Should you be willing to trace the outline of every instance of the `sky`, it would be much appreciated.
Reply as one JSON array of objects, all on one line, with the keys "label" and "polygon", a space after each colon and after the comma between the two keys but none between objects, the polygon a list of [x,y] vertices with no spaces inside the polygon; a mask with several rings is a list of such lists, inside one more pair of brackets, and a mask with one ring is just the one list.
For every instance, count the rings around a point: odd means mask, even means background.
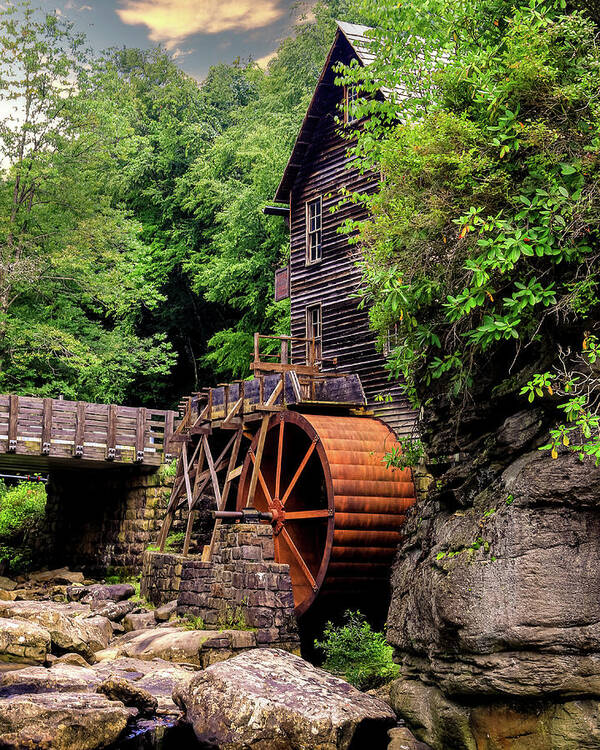
[{"label": "sky", "polygon": [[146,48],[161,44],[172,53],[180,67],[199,80],[203,79],[211,65],[221,62],[230,62],[239,56],[243,60],[251,57],[264,66],[281,41],[287,35],[299,12],[296,0],[33,0],[32,5],[57,14],[73,22],[78,30],[85,33],[93,49],[100,50],[112,46],[122,46]]}]

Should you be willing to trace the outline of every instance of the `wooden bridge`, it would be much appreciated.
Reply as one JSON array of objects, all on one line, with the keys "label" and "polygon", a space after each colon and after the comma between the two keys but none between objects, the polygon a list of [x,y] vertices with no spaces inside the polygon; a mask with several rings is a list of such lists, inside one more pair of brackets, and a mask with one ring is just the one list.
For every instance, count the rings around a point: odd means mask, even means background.
[{"label": "wooden bridge", "polygon": [[0,468],[33,471],[46,471],[52,467],[80,468],[122,467],[126,465],[142,467],[154,467],[169,459],[169,443],[174,431],[175,411],[70,401],[59,399],[28,397],[12,395],[0,395]]}]

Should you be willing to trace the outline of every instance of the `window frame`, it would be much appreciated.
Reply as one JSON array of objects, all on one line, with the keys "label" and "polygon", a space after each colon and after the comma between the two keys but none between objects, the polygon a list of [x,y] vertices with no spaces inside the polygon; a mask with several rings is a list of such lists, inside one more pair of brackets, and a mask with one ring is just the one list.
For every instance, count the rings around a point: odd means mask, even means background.
[{"label": "window frame", "polygon": [[390,353],[399,345],[399,327],[397,322],[387,328],[383,342],[382,352],[385,357],[389,357]]},{"label": "window frame", "polygon": [[[313,337],[315,340],[315,360],[319,362],[322,358],[323,342],[323,317],[322,302],[310,304],[305,306],[305,338],[307,339],[306,346],[306,362],[309,362],[309,342]],[[313,336],[313,321],[312,314],[318,311],[318,318],[319,336]]]},{"label": "window frame", "polygon": [[[305,241],[305,266],[320,264],[322,262],[323,254],[323,198],[321,194],[310,199],[305,202],[305,226],[306,230]],[[318,229],[311,230],[310,225],[311,218],[310,213],[311,206],[318,203],[319,209],[318,215],[319,221],[319,225]],[[311,245],[312,237],[318,234],[318,256],[311,259]]]},{"label": "window frame", "polygon": [[[343,98],[344,96],[343,102],[344,124],[350,126],[358,122],[361,118],[359,116],[351,114],[351,104],[356,102],[358,99],[358,85],[354,83],[344,85]],[[350,95],[352,91],[352,97]]]}]

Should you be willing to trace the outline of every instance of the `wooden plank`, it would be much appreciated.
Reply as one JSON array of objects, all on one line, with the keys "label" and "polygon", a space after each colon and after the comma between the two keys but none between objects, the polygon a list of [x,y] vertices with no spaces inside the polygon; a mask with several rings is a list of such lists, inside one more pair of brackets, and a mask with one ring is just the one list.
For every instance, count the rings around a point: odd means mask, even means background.
[{"label": "wooden plank", "polygon": [[138,409],[136,416],[135,450],[136,454],[135,460],[139,462],[143,461],[146,435],[146,409],[142,407]]},{"label": "wooden plank", "polygon": [[85,421],[86,406],[85,402],[77,402],[75,430],[73,455],[76,457],[82,457],[84,452],[84,443]]},{"label": "wooden plank", "polygon": [[18,421],[19,397],[15,395],[10,395],[9,400],[9,412],[8,435],[8,439],[7,450],[10,452],[15,452],[17,447],[17,431]]},{"label": "wooden plank", "polygon": [[227,481],[231,481],[236,478],[239,477],[243,469],[243,464],[240,464],[239,466],[230,471],[228,475],[227,476]]},{"label": "wooden plank", "polygon": [[46,455],[49,455],[51,450],[52,428],[52,421],[53,401],[50,397],[43,400],[43,408],[42,423],[41,452]]},{"label": "wooden plank", "polygon": [[116,439],[117,417],[117,407],[113,404],[108,405],[107,433],[106,444],[106,460],[112,460],[116,459]]},{"label": "wooden plank", "polygon": [[262,459],[268,425],[270,417],[268,415],[263,417],[260,429],[259,434],[255,458],[247,498],[246,507],[252,507],[254,500]]},{"label": "wooden plank", "polygon": [[218,479],[209,445],[207,436],[205,434],[202,438],[206,458],[211,475],[212,481],[217,506],[220,510],[221,504],[221,494],[218,482]]},{"label": "wooden plank", "polygon": [[170,453],[170,444],[171,438],[173,434],[174,428],[174,412],[169,410],[166,413],[164,430],[163,445],[163,452],[166,454]]}]

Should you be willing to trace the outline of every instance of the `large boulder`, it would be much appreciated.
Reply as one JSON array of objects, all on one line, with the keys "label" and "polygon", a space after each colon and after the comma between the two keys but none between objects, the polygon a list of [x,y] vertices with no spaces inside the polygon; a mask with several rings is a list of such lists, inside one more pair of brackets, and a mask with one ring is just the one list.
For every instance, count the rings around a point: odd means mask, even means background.
[{"label": "large boulder", "polygon": [[[392,594],[387,633],[403,675],[392,690],[393,706],[417,736],[437,750],[484,750],[534,748],[552,750],[591,747],[600,728],[597,711],[600,694],[600,624],[597,617],[600,588],[600,468],[563,448],[555,459],[537,448],[546,442],[555,417],[533,410],[510,412],[510,405],[480,399],[471,411],[466,407],[459,421],[439,403],[436,414],[429,414],[422,433],[439,479],[409,515],[392,573]],[[583,726],[588,726],[588,744],[582,744]]]},{"label": "large boulder", "polygon": [[[256,633],[252,631],[220,630],[190,630],[179,627],[163,626],[133,631],[123,634],[115,639],[106,653],[107,657],[123,656],[135,659],[150,660],[158,658],[168,661],[185,663],[200,666],[207,666],[214,661],[231,657],[239,650],[256,647]],[[104,654],[100,653],[98,657],[103,658]]]},{"label": "large boulder", "polygon": [[115,602],[111,600],[90,601],[90,608],[96,615],[105,617],[113,622],[119,622],[137,606],[133,602],[126,600]]},{"label": "large boulder", "polygon": [[140,716],[146,717],[151,716],[156,712],[158,705],[158,700],[147,690],[136,683],[121,677],[112,677],[105,680],[99,684],[96,690],[112,700],[121,701],[124,705],[135,707],[139,712]]},{"label": "large boulder", "polygon": [[383,701],[362,693],[344,681],[312,665],[291,653],[275,649],[249,650],[232,659],[208,667],[175,689],[173,697],[186,713],[186,720],[192,724],[197,738],[203,746],[217,747],[221,750],[242,750],[251,746],[255,750],[330,750],[385,745],[387,731],[395,722],[395,714]]},{"label": "large boulder", "polygon": [[29,747],[38,750],[92,750],[105,747],[116,741],[126,727],[129,720],[138,713],[135,709],[125,707],[122,703],[109,700],[103,695],[92,693],[64,693],[55,693],[14,695],[9,698],[0,699],[0,747],[10,750],[22,750]]},{"label": "large boulder", "polygon": [[51,641],[51,635],[47,629],[37,624],[23,620],[0,618],[0,662],[17,662],[30,663],[43,662],[50,649]]},{"label": "large boulder", "polygon": [[89,607],[81,605],[43,601],[24,601],[22,602],[0,602],[0,617],[17,618],[30,621],[42,626],[50,633],[53,650],[77,652],[87,659],[93,659],[94,652],[106,648],[112,635],[112,627],[108,619],[96,615],[92,616]]},{"label": "large boulder", "polygon": [[145,612],[131,613],[127,614],[123,619],[123,625],[126,632],[137,630],[141,630],[156,627],[156,619],[153,611],[146,611]]}]

